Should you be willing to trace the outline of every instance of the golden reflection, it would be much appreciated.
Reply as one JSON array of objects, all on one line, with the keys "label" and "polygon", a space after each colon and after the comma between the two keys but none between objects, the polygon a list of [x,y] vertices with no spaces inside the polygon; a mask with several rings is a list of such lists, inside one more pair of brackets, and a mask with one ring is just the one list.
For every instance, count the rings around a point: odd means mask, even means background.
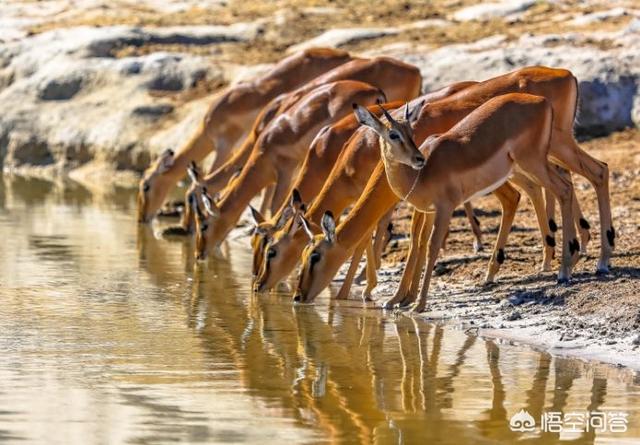
[{"label": "golden reflection", "polygon": [[[0,293],[3,303],[0,313],[0,344],[4,353],[0,366],[0,395],[18,393],[14,408],[0,411],[0,437],[34,437],[29,422],[46,412],[47,426],[39,425],[43,435],[66,428],[98,426],[101,442],[152,442],[160,439],[185,442],[231,442],[428,443],[460,444],[473,443],[558,443],[594,444],[603,438],[615,443],[616,437],[587,432],[568,437],[553,433],[517,433],[509,428],[510,417],[523,408],[538,420],[544,412],[595,411],[616,408],[631,412],[629,438],[639,437],[640,392],[637,381],[613,367],[602,367],[483,339],[443,326],[402,315],[392,317],[357,304],[321,305],[293,305],[290,299],[276,293],[261,296],[250,293],[250,252],[230,242],[227,260],[193,261],[191,240],[165,240],[120,210],[130,199],[124,194],[116,207],[96,209],[93,195],[80,187],[58,185],[44,181],[10,181],[4,178],[0,187],[0,229],[8,235],[7,247],[0,258]],[[63,404],[71,386],[81,394],[73,408]],[[106,418],[114,424],[109,428],[100,423]]]}]

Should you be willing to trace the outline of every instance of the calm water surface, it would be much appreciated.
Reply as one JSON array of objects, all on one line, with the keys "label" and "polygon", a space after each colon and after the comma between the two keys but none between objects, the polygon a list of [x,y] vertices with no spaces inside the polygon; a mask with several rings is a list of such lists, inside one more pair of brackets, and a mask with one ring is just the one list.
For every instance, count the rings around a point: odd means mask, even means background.
[{"label": "calm water surface", "polygon": [[[520,346],[496,343],[406,317],[382,318],[380,311],[345,306],[329,307],[325,299],[314,306],[294,306],[283,295],[255,296],[250,293],[250,251],[238,241],[229,244],[229,260],[200,265],[193,263],[189,244],[155,238],[153,229],[138,228],[134,220],[134,195],[130,190],[92,191],[76,184],[5,178],[0,181],[0,442],[77,444],[156,443],[420,443],[437,444],[545,443],[640,443],[640,378],[627,370],[554,357]],[[523,433],[510,431],[509,418],[523,408],[538,419],[542,412],[626,411],[629,415],[628,433]]]}]

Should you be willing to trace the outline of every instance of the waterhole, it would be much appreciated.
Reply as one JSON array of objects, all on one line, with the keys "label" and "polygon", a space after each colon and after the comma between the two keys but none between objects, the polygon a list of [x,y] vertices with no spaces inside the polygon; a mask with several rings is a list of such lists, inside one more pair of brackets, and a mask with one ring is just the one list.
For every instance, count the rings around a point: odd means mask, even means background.
[{"label": "waterhole", "polygon": [[[514,443],[640,443],[640,377],[629,370],[553,356],[523,346],[484,340],[458,330],[403,316],[383,316],[382,311],[364,309],[357,303],[331,306],[325,298],[314,305],[295,306],[286,294],[254,295],[250,292],[251,255],[246,239],[232,240],[226,248],[228,259],[201,264],[194,262],[190,242],[157,238],[156,228],[139,227],[135,222],[135,194],[130,190],[95,191],[76,184],[0,177],[0,442],[61,444],[247,443],[509,444]],[[576,431],[568,431],[566,416],[573,413],[587,419],[589,413],[626,414],[625,431],[588,427],[588,419]],[[520,432],[511,417],[523,410],[534,422],[533,430]],[[550,413],[560,413],[564,420],[561,432],[550,430],[540,420]]]}]

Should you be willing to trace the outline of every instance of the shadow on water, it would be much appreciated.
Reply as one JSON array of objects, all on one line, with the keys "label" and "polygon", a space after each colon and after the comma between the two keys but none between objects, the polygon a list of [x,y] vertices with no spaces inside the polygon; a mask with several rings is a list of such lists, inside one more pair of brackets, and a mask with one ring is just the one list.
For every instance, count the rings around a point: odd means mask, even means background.
[{"label": "shadow on water", "polygon": [[[293,305],[290,298],[277,293],[260,296],[250,293],[250,252],[238,242],[228,244],[229,259],[194,262],[192,241],[171,242],[158,237],[159,227],[137,226],[127,212],[132,193],[124,191],[110,206],[104,197],[80,187],[68,196],[58,186],[37,181],[30,192],[31,182],[5,182],[0,187],[10,219],[0,219],[0,229],[7,234],[8,252],[0,260],[0,292],[4,302],[0,311],[0,396],[9,405],[0,407],[0,441],[38,442],[54,437],[56,443],[82,443],[88,436],[105,443],[212,442],[255,443],[402,443],[465,444],[558,443],[592,444],[621,437],[589,431],[568,436],[540,431],[539,420],[544,413],[622,410],[629,412],[628,443],[640,436],[640,389],[636,376],[615,368],[555,357],[523,347],[487,341],[450,328],[407,317],[394,318],[354,305],[332,305],[321,299],[316,305]],[[538,428],[529,434],[511,430],[510,418],[523,408],[535,419]]]}]

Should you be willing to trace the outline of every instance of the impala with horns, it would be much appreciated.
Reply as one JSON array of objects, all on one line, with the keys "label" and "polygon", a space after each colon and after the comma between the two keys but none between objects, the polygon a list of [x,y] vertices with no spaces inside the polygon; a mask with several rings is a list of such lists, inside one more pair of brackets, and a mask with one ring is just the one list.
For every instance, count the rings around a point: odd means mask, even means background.
[{"label": "impala with horns", "polygon": [[[426,233],[431,232],[427,253],[427,263],[419,300],[412,308],[419,312],[424,310],[433,268],[448,229],[453,211],[460,203],[498,188],[518,169],[544,187],[552,191],[561,204],[563,224],[562,262],[558,278],[559,282],[567,282],[579,253],[579,244],[576,238],[572,212],[573,192],[572,184],[556,172],[547,159],[553,124],[553,109],[545,97],[519,93],[512,93],[491,99],[478,108],[447,132],[425,141],[419,151],[412,138],[412,129],[408,119],[402,123],[395,121],[386,113],[388,121],[386,125],[363,107],[357,106],[355,111],[361,123],[374,129],[381,139],[383,164],[387,178],[396,196],[411,203],[418,211],[427,212],[434,208],[434,217],[425,221],[433,221],[433,229],[427,226]],[[508,235],[514,214],[501,222],[501,234]],[[327,237],[328,242],[335,233]]]},{"label": "impala with horns", "polygon": [[[387,98],[391,100],[408,100],[417,96],[420,92],[422,80],[418,68],[388,57],[377,57],[370,59],[355,59],[328,72],[296,90],[288,94],[280,96],[267,105],[255,122],[251,132],[242,145],[225,164],[202,179],[198,185],[207,187],[211,193],[216,193],[229,184],[230,178],[243,168],[249,157],[260,133],[274,117],[284,112],[312,90],[322,85],[342,80],[354,80],[367,83],[383,90]],[[272,205],[274,188],[270,187],[265,194],[260,210],[262,214],[280,205]],[[191,230],[193,222],[192,216],[188,213],[184,213],[181,226],[187,231]],[[193,192],[197,193],[197,187],[193,186],[188,191],[184,201],[188,201],[188,195]]]},{"label": "impala with horns", "polygon": [[[443,100],[427,104],[419,114],[413,129],[415,142],[421,143],[430,135],[446,132],[454,125],[491,97],[511,92],[524,92],[535,93],[547,98],[551,104],[555,115],[549,155],[554,161],[570,167],[575,171],[587,174],[599,188],[606,187],[607,171],[606,165],[592,158],[581,150],[573,137],[573,124],[577,102],[577,81],[569,71],[542,67],[529,67],[485,81]],[[317,282],[312,298],[328,285],[340,266],[353,252],[379,219],[400,200],[391,190],[384,174],[384,167],[380,164],[362,196],[345,221],[341,223],[336,245],[326,247],[327,258],[323,260],[322,266],[314,266],[311,279]],[[541,226],[545,248],[544,270],[549,270],[555,241],[552,231],[546,221]],[[544,213],[544,203],[536,202],[537,195],[530,195],[540,222]],[[610,245],[602,246],[601,255],[606,257]],[[593,178],[593,172],[601,168],[601,176]],[[576,217],[576,222],[581,228],[580,219]],[[588,240],[588,232],[581,237]],[[498,252],[494,252],[493,257],[497,259]],[[606,263],[601,257],[599,264]]]},{"label": "impala with horns", "polygon": [[284,93],[295,89],[322,74],[351,60],[350,56],[346,51],[322,48],[312,48],[294,54],[277,63],[268,73],[251,81],[239,83],[228,88],[217,94],[197,130],[185,144],[176,152],[170,149],[165,150],[143,175],[138,192],[138,222],[148,222],[162,205],[165,198],[169,192],[184,175],[187,167],[191,161],[199,162],[212,152],[216,152],[215,167],[221,165],[229,156],[234,145],[249,131],[254,120],[262,108],[274,98]]},{"label": "impala with horns", "polygon": [[385,99],[381,90],[366,83],[348,80],[336,82],[318,87],[306,95],[292,107],[272,121],[261,134],[247,163],[238,177],[223,193],[222,199],[217,203],[212,203],[215,212],[208,212],[205,220],[196,220],[196,235],[200,248],[196,253],[197,258],[204,258],[212,248],[218,254],[220,245],[228,233],[235,225],[252,198],[268,185],[277,184],[274,199],[282,201],[288,192],[291,180],[301,156],[305,152],[316,133],[323,126],[339,119],[348,112],[350,99],[357,98],[365,103],[371,104]]},{"label": "impala with horns", "polygon": [[[341,125],[327,130],[316,139],[322,149],[320,153],[323,159],[328,154],[338,151],[336,163],[325,162],[317,163],[314,151],[309,153],[294,186],[302,196],[302,200],[318,195],[311,203],[305,215],[312,224],[319,224],[323,212],[328,209],[339,215],[347,206],[359,197],[379,159],[378,139],[373,131],[363,128],[357,130],[349,140],[336,151],[337,145],[331,144],[331,150],[325,149],[324,140],[342,142],[334,136],[334,132],[352,128],[359,124],[352,114],[348,119],[344,118]],[[254,248],[254,272],[258,274],[256,285],[259,290],[271,289],[291,272],[297,264],[307,240],[299,221],[293,219],[293,213],[286,205],[273,218],[277,225],[267,222],[259,224],[252,240]],[[474,82],[460,82],[420,97],[412,102],[434,101],[445,97],[476,83]],[[377,226],[383,230],[376,233],[375,249],[376,257],[380,255],[383,246],[382,237],[388,225],[383,223]],[[346,279],[339,295],[340,299],[348,293],[351,283]],[[371,109],[382,112],[378,106]]]}]

